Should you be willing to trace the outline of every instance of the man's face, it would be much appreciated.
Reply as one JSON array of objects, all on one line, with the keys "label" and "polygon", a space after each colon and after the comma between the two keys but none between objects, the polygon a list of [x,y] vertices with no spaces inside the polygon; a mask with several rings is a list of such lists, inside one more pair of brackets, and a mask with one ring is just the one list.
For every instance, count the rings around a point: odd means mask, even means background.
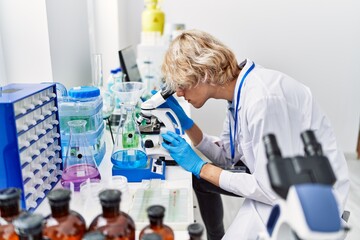
[{"label": "man's face", "polygon": [[191,104],[196,108],[201,108],[210,97],[211,87],[206,83],[199,83],[199,84],[193,87],[189,88],[179,88],[176,92],[178,97],[184,97],[186,101],[187,101]]}]

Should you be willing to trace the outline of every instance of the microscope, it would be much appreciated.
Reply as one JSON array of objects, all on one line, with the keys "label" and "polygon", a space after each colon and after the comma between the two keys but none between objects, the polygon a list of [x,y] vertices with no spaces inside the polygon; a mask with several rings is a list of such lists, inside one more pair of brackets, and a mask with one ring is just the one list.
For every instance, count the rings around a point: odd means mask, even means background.
[{"label": "microscope", "polygon": [[141,133],[143,137],[145,148],[147,155],[154,159],[158,159],[162,161],[167,165],[176,165],[176,163],[171,157],[168,152],[161,145],[162,141],[161,134],[170,131],[177,133],[181,135],[184,133],[179,120],[175,113],[169,108],[164,105],[166,99],[174,94],[174,91],[171,91],[165,88],[164,88],[155,94],[149,99],[141,104],[141,111],[140,115],[138,119],[139,127]]},{"label": "microscope", "polygon": [[332,186],[335,182],[336,178],[329,161],[323,154],[321,144],[317,142],[314,132],[310,130],[301,133],[301,139],[304,144],[305,156],[298,156],[283,158],[274,135],[270,134],[263,137],[263,140],[268,161],[267,168],[271,185],[273,189],[281,198],[273,208],[269,217],[266,227],[267,231],[259,234],[257,240],[271,240],[276,239],[301,240],[344,239],[349,228],[343,225],[337,202],[332,190]]}]

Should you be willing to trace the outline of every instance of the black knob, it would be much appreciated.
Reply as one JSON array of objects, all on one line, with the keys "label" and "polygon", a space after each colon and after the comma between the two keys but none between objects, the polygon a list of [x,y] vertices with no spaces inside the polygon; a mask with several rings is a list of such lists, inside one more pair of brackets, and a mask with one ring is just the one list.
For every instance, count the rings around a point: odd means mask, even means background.
[{"label": "black knob", "polygon": [[154,146],[154,144],[152,140],[151,139],[147,139],[145,142],[145,148],[153,148]]}]

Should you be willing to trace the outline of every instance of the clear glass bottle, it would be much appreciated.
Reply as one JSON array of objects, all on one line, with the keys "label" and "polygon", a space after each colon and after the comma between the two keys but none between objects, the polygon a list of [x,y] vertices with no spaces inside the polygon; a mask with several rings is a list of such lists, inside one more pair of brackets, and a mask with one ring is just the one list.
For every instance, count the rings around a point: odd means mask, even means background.
[{"label": "clear glass bottle", "polygon": [[81,240],[86,231],[86,223],[83,217],[79,213],[70,210],[69,206],[71,197],[71,191],[64,189],[53,189],[47,196],[51,210],[51,214],[45,218],[45,224],[43,234],[53,240]]},{"label": "clear glass bottle", "polygon": [[12,224],[14,219],[19,216],[20,212],[21,213],[20,209],[20,205],[19,203],[21,195],[21,190],[16,188],[8,188],[0,190],[0,240],[17,240],[18,238],[15,232],[13,224]]},{"label": "clear glass bottle", "polygon": [[163,225],[163,220],[165,212],[165,208],[163,206],[159,205],[152,205],[154,206],[150,206],[147,210],[148,217],[150,222],[150,224],[144,227],[141,231],[139,235],[139,239],[140,239],[144,236],[143,235],[151,233],[155,233],[159,234],[162,238],[164,240],[173,240],[174,238],[174,233],[172,229],[168,226],[164,224]]},{"label": "clear glass bottle", "polygon": [[201,238],[203,234],[204,230],[204,228],[201,224],[197,223],[192,223],[194,224],[190,224],[187,229],[190,239],[188,240],[200,240],[203,238]]},{"label": "clear glass bottle", "polygon": [[64,163],[64,170],[62,176],[61,183],[64,188],[72,189],[72,184],[75,191],[80,191],[80,184],[88,179],[101,179],[100,173],[97,168],[91,147],[88,143],[85,133],[86,120],[73,120],[68,122],[70,129],[70,138],[66,155]]},{"label": "clear glass bottle", "polygon": [[14,220],[14,224],[15,230],[18,236],[18,238],[16,239],[23,240],[51,240],[48,238],[43,237],[43,232],[42,234],[43,226],[43,220],[44,220],[42,216],[38,214],[24,213]]},{"label": "clear glass bottle", "polygon": [[124,83],[118,83],[112,86],[112,90],[115,95],[121,102],[121,117],[118,128],[112,155],[111,160],[114,165],[120,168],[138,168],[145,167],[147,163],[147,156],[145,152],[144,146],[135,114],[135,107],[140,99],[145,89],[145,84],[140,82],[128,82]]},{"label": "clear glass bottle", "polygon": [[95,218],[92,222],[89,227],[89,232],[96,231],[102,232],[106,237],[106,239],[117,240],[135,240],[135,224],[132,218],[127,214],[121,211],[120,212],[121,191],[113,189],[108,189],[100,192],[99,197],[103,212]]}]

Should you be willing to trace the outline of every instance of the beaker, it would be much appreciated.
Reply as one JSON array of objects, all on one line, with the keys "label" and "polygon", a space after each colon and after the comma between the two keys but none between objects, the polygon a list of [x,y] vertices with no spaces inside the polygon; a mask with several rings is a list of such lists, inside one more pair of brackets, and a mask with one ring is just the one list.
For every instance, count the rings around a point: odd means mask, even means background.
[{"label": "beaker", "polygon": [[140,82],[126,82],[114,84],[111,88],[116,97],[120,100],[121,106],[121,117],[117,131],[117,133],[113,150],[111,160],[114,165],[121,168],[138,168],[145,167],[147,163],[147,156],[145,152],[144,146],[135,114],[135,107],[139,100],[145,89],[145,84]]},{"label": "beaker", "polygon": [[86,137],[85,130],[86,120],[73,120],[68,122],[70,129],[70,138],[66,155],[63,168],[64,168],[61,181],[62,186],[66,188],[70,189],[74,188],[75,192],[80,190],[80,184],[88,179],[102,179],[95,163],[95,161],[91,147],[88,142]]}]

